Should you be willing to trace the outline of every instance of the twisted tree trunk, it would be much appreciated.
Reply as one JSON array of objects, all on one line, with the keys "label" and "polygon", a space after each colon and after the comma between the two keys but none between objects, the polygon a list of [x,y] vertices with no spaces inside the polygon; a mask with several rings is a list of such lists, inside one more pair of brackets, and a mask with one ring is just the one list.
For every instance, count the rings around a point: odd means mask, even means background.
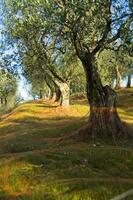
[{"label": "twisted tree trunk", "polygon": [[55,94],[53,89],[50,89],[49,99],[52,100],[54,98],[54,94]]},{"label": "twisted tree trunk", "polygon": [[66,83],[61,83],[60,86],[61,96],[61,100],[60,105],[62,106],[66,106],[64,107],[69,106],[70,101],[69,103],[70,99],[69,98],[70,93],[70,89],[68,84]]},{"label": "twisted tree trunk", "polygon": [[56,88],[55,93],[56,97],[55,98],[55,102],[57,102],[61,100],[61,92],[59,88]]},{"label": "twisted tree trunk", "polygon": [[47,85],[49,89],[48,96],[49,100],[50,100],[54,98],[55,90],[55,85],[53,81],[51,80],[49,80],[45,79]]},{"label": "twisted tree trunk", "polygon": [[6,106],[7,104],[7,98],[6,97],[4,98],[5,104]]},{"label": "twisted tree trunk", "polygon": [[128,75],[127,88],[129,88],[131,87],[131,74]]},{"label": "twisted tree trunk", "polygon": [[115,91],[110,88],[112,87],[107,86],[103,87],[99,74],[97,70],[97,66],[95,61],[95,57],[91,54],[85,53],[85,55],[80,57],[81,60],[85,71],[87,82],[87,95],[90,106],[90,113],[88,127],[85,133],[89,133],[94,139],[96,135],[111,135],[114,139],[116,135],[119,136],[124,133],[125,133],[125,129],[117,113],[116,104],[116,95]]},{"label": "twisted tree trunk", "polygon": [[2,106],[3,104],[3,98],[1,96],[0,100]]},{"label": "twisted tree trunk", "polygon": [[116,71],[116,84],[115,88],[118,89],[122,88],[121,87],[121,75],[119,70],[119,66],[117,64],[115,69]]},{"label": "twisted tree trunk", "polygon": [[39,94],[39,98],[42,99],[43,97],[42,90],[40,88]]},{"label": "twisted tree trunk", "polygon": [[52,80],[54,84],[55,89],[55,91],[57,87],[59,89],[58,92],[59,92],[57,96],[60,97],[60,105],[64,107],[65,107],[69,106],[69,102],[70,90],[69,83],[63,79],[59,77],[56,73],[57,72],[53,72],[51,69],[49,72],[48,70],[48,73]]}]

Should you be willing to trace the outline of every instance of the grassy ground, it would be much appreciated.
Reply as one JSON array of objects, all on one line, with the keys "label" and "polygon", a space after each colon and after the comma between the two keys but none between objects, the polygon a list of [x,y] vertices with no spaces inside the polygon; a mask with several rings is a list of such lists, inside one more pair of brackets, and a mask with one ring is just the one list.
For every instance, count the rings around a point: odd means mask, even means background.
[{"label": "grassy ground", "polygon": [[[83,141],[67,140],[60,141],[58,138],[70,134],[87,123],[88,110],[87,101],[83,99],[72,102],[72,103],[69,109],[63,109],[50,102],[29,102],[21,105],[9,114],[1,117],[0,126],[0,200],[107,200],[129,189],[133,188],[133,156],[132,147],[133,141],[128,141],[124,144],[118,145],[113,145],[111,140],[106,143],[102,140],[81,142]],[[118,91],[118,103],[119,107],[118,110],[122,119],[128,123],[133,131],[133,89],[123,90]],[[129,196],[126,200],[132,200],[133,196]]]}]

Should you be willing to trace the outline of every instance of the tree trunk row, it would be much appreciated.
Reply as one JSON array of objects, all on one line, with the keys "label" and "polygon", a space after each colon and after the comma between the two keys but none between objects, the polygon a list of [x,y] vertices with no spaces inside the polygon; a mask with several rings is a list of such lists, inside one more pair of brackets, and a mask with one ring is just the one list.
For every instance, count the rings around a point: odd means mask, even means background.
[{"label": "tree trunk row", "polygon": [[[52,72],[49,72],[48,77],[49,75],[49,79],[46,79],[46,83],[50,90],[51,99],[53,99],[57,102],[59,102],[61,106],[68,107],[70,102],[70,87],[68,82],[63,80],[59,79],[52,74]],[[51,85],[50,83],[51,81]]]},{"label": "tree trunk row", "polygon": [[0,100],[1,107],[3,105],[7,105],[7,98],[6,97],[4,98],[1,97]]},{"label": "tree trunk row", "polygon": [[120,136],[121,134],[125,133],[125,130],[123,124],[120,119],[117,113],[116,105],[117,95],[116,97],[116,92],[109,86],[103,86],[98,72],[96,63],[95,58],[92,54],[84,53],[80,58],[81,61],[83,65],[85,71],[87,82],[87,95],[90,106],[90,114],[89,118],[88,127],[85,131],[87,134],[91,135],[92,139],[96,137],[96,135],[101,135],[105,136],[110,135],[115,139],[116,136]]}]

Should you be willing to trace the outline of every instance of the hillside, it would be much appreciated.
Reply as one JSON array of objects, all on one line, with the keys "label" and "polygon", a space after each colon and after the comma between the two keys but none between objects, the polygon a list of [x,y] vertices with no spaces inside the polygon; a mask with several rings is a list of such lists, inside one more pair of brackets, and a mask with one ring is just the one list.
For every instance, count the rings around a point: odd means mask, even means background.
[{"label": "hillside", "polygon": [[[44,101],[28,102],[20,105],[10,113],[1,117],[0,126],[0,199],[3,200],[55,200],[107,200],[129,189],[133,188],[133,153],[132,148],[133,144],[132,140],[127,140],[124,144],[122,141],[121,145],[113,144],[113,141],[105,141],[98,138],[96,141],[80,141],[73,139],[62,139],[64,138],[86,124],[89,111],[88,112],[87,100],[83,99],[78,100],[73,100],[69,109],[65,109],[58,107],[55,103],[48,101]],[[130,127],[132,134],[133,130],[133,89],[123,89],[118,92],[118,110],[121,117]],[[133,196],[129,196],[126,200],[132,200]]]}]

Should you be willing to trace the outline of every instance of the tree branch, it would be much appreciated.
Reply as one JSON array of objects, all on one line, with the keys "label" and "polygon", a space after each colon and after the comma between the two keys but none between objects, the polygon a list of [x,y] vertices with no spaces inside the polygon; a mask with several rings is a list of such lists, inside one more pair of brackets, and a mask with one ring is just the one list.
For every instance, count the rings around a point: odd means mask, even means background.
[{"label": "tree branch", "polygon": [[98,44],[94,50],[92,52],[93,56],[94,55],[102,48],[106,41],[108,34],[111,30],[111,22],[112,24],[111,15],[111,10],[112,0],[110,0],[108,10],[109,8],[108,12],[109,14],[107,19],[106,20],[106,26],[104,31],[103,34],[102,38],[99,40]]},{"label": "tree branch", "polygon": [[127,13],[120,16],[120,17],[112,20],[112,23],[120,20],[126,17],[131,17],[129,16],[133,14],[131,13]]},{"label": "tree branch", "polygon": [[133,13],[131,14],[130,14],[129,18],[122,24],[121,25],[117,31],[117,32],[111,39],[107,40],[107,44],[109,44],[113,42],[119,38],[120,38],[121,33],[125,25],[129,22],[130,22],[131,19],[132,21]]},{"label": "tree branch", "polygon": [[[106,44],[109,44],[115,41],[119,38],[120,38],[121,33],[125,25],[132,20],[133,14],[133,13],[122,15],[122,16],[116,19],[112,20],[111,19],[111,2],[110,0],[109,12],[110,14],[108,20],[107,18],[107,22],[104,33],[103,32],[103,37],[99,40],[98,44],[95,49],[94,49],[92,53],[95,55],[96,53],[104,48]],[[123,17],[128,17],[128,19],[126,19],[124,23],[122,23],[117,31],[117,33],[111,38],[107,40],[108,35],[111,30],[111,26],[112,22],[114,22],[118,20],[125,18]]]}]

